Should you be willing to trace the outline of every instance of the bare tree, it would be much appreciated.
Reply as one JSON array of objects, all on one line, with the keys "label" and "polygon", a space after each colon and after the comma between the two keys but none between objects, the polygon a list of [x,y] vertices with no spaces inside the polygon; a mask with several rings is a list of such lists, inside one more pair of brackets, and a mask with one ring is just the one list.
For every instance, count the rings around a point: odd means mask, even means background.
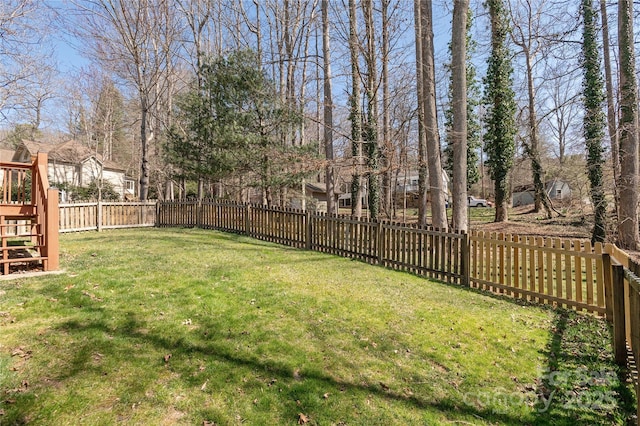
[{"label": "bare tree", "polygon": [[151,147],[159,131],[154,125],[153,114],[164,89],[163,73],[167,72],[168,57],[172,51],[166,47],[167,40],[162,40],[171,24],[171,17],[166,15],[173,10],[167,6],[166,0],[143,0],[133,3],[122,0],[80,0],[75,3],[82,16],[78,30],[80,36],[87,40],[86,47],[105,68],[113,71],[136,90],[140,111],[140,163],[139,196],[141,200],[146,200],[148,196],[151,169],[150,165]]},{"label": "bare tree", "polygon": [[[35,135],[43,119],[42,115],[44,104],[55,96],[57,68],[53,58],[53,53],[45,43],[51,23],[44,19],[54,19],[55,13],[44,13],[45,4],[32,0],[5,0],[0,8],[0,116],[19,122],[28,122],[31,129],[31,138]],[[11,111],[16,112],[12,116]]]},{"label": "bare tree", "polygon": [[639,175],[638,152],[638,99],[635,69],[635,58],[633,36],[633,2],[629,0],[620,0],[618,4],[618,32],[620,51],[620,105],[621,109],[619,141],[620,159],[619,200],[618,235],[618,243],[622,249],[637,250],[640,245],[637,213],[639,196],[638,191]]},{"label": "bare tree", "polygon": [[443,170],[441,162],[440,143],[438,128],[435,86],[435,69],[433,37],[433,24],[432,5],[430,0],[421,0],[420,5],[421,33],[422,55],[421,59],[423,99],[424,105],[424,129],[426,134],[427,154],[427,164],[429,176],[429,189],[433,226],[440,229],[447,229],[446,205],[443,181]]},{"label": "bare tree", "polygon": [[428,194],[427,181],[428,177],[427,158],[426,136],[425,119],[424,82],[422,25],[421,8],[421,0],[414,0],[415,34],[416,58],[416,83],[418,110],[418,188],[419,195],[418,216],[418,223],[425,226],[427,222],[427,210]]},{"label": "bare tree", "polygon": [[467,201],[467,97],[466,64],[466,41],[469,0],[455,0],[453,13],[452,36],[451,50],[452,54],[451,70],[452,74],[452,97],[453,123],[452,130],[453,152],[453,210],[452,225],[454,229],[467,231],[468,213]]},{"label": "bare tree", "polygon": [[602,34],[605,81],[607,109],[607,125],[610,141],[612,164],[613,171],[614,189],[615,209],[618,210],[619,198],[618,189],[616,183],[620,173],[620,158],[616,117],[616,104],[614,98],[614,94],[612,64],[610,53],[609,30],[608,22],[606,0],[600,0],[600,7],[602,26]]},{"label": "bare tree", "polygon": [[549,199],[545,189],[544,174],[541,159],[538,123],[536,111],[536,89],[534,81],[537,56],[544,53],[547,48],[547,40],[553,40],[556,36],[552,33],[555,25],[544,17],[544,11],[550,8],[548,4],[538,2],[534,4],[531,0],[520,0],[519,4],[510,7],[512,26],[511,35],[515,45],[519,47],[524,57],[528,104],[527,109],[528,115],[527,119],[528,127],[528,143],[525,143],[525,152],[531,161],[534,189],[534,211],[538,212],[544,207],[547,217],[551,218],[551,208]]},{"label": "bare tree", "polygon": [[335,200],[333,158],[333,109],[331,73],[330,44],[329,29],[328,0],[322,0],[321,6],[322,14],[322,43],[324,75],[324,142],[325,158],[327,162],[325,169],[325,180],[327,199],[327,212],[330,214],[337,214],[337,208]]}]

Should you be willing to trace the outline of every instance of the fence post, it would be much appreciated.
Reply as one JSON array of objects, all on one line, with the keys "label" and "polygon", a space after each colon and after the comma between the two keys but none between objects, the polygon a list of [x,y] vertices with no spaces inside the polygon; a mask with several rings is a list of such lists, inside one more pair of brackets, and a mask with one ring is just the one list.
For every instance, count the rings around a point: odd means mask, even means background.
[{"label": "fence post", "polygon": [[306,250],[312,250],[313,245],[312,242],[312,222],[311,224],[312,219],[311,215],[307,209],[305,212],[305,246]]},{"label": "fence post", "polygon": [[250,204],[245,204],[245,219],[244,221],[245,235],[250,236],[251,236],[251,208]]},{"label": "fence post", "polygon": [[203,222],[202,218],[203,212],[202,199],[198,199],[196,206],[196,228],[202,229],[203,228],[202,224]]},{"label": "fence post", "polygon": [[377,237],[376,246],[376,250],[378,254],[377,259],[378,265],[384,266],[384,255],[385,245],[384,240],[385,236],[383,222],[379,220],[377,222],[377,232],[376,239]]},{"label": "fence post", "polygon": [[97,210],[96,214],[97,222],[97,231],[100,232],[102,231],[103,213],[102,205],[102,201],[98,200],[96,204],[96,208]]},{"label": "fence post", "polygon": [[461,266],[460,264],[462,279],[462,284],[467,287],[470,287],[470,253],[469,246],[470,248],[469,240],[469,236],[467,232],[463,232],[461,240]]},{"label": "fence post", "polygon": [[613,323],[614,351],[615,363],[625,368],[627,359],[625,319],[624,281],[624,266],[615,263],[612,267],[613,301]]},{"label": "fence post", "polygon": [[613,323],[613,313],[614,309],[613,300],[612,269],[611,255],[605,252],[602,254],[603,264],[603,272],[605,299],[605,310],[606,308],[605,316],[606,320]]}]

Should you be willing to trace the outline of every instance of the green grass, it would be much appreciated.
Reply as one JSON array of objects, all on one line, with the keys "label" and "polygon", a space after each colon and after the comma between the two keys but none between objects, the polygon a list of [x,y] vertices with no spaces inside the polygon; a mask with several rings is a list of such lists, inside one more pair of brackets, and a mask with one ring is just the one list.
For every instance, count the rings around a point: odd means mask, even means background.
[{"label": "green grass", "polygon": [[451,424],[624,424],[633,397],[613,366],[607,325],[594,318],[519,304],[402,273],[318,253],[288,249],[242,237],[209,231],[176,229],[147,229],[61,235],[63,275],[0,281],[0,424],[52,425],[163,424],[205,425],[270,424],[364,425]]}]

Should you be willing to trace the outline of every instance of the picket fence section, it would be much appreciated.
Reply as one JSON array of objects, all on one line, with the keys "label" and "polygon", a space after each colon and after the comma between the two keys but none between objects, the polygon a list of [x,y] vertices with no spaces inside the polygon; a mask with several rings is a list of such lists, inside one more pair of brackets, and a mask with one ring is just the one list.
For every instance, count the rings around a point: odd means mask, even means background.
[{"label": "picket fence section", "polygon": [[101,202],[79,203],[65,203],[59,205],[59,233],[72,232],[133,227],[151,227],[156,225],[156,208],[157,204],[154,200],[147,202]]},{"label": "picket fence section", "polygon": [[423,227],[409,227],[392,223],[340,217],[285,208],[233,203],[215,200],[199,201],[167,201],[158,203],[157,225],[163,227],[179,226],[198,227],[240,233],[262,240],[290,246],[343,256],[443,280],[454,283],[463,283],[465,275],[465,234],[440,232],[434,229]]},{"label": "picket fence section", "polygon": [[470,282],[472,286],[523,299],[596,313],[602,315],[606,314],[604,266],[603,261],[604,246],[597,242],[593,247],[589,241],[554,238],[548,238],[472,231],[469,237],[470,245]]},{"label": "picket fence section", "polygon": [[[613,325],[615,360],[623,367],[640,365],[640,265],[629,259],[628,255],[614,245],[593,244],[586,240],[537,237],[475,231],[467,234],[396,223],[327,215],[283,208],[244,204],[215,200],[199,201],[172,201],[141,203],[89,203],[60,205],[60,232],[139,226],[179,227],[198,227],[242,234],[265,241],[352,258],[370,263],[535,302],[583,311],[606,317]],[[635,364],[628,364],[630,350]],[[636,392],[640,408],[640,387]]]},{"label": "picket fence section", "polygon": [[140,226],[195,227],[238,233],[269,242],[337,255],[445,281],[469,286],[517,298],[608,316],[612,314],[607,299],[611,294],[611,266],[605,262],[605,254],[629,266],[626,255],[613,245],[592,244],[583,240],[536,237],[474,231],[470,233],[444,232],[434,228],[300,211],[293,209],[244,204],[218,200],[182,200],[142,203],[84,203],[60,205],[60,232],[66,232]]}]

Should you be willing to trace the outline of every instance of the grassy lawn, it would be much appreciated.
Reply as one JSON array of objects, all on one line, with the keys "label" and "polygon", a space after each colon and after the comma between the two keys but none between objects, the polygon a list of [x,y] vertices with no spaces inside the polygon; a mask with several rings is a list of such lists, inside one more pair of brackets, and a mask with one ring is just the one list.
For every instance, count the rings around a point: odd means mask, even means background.
[{"label": "grassy lawn", "polygon": [[594,318],[523,305],[402,273],[318,253],[288,249],[238,236],[198,230],[172,229],[143,229],[61,235],[64,274],[0,282],[0,424],[54,425],[163,424],[208,425],[267,425],[550,424],[622,424],[634,409],[628,385],[619,379],[613,364],[607,325]]}]

